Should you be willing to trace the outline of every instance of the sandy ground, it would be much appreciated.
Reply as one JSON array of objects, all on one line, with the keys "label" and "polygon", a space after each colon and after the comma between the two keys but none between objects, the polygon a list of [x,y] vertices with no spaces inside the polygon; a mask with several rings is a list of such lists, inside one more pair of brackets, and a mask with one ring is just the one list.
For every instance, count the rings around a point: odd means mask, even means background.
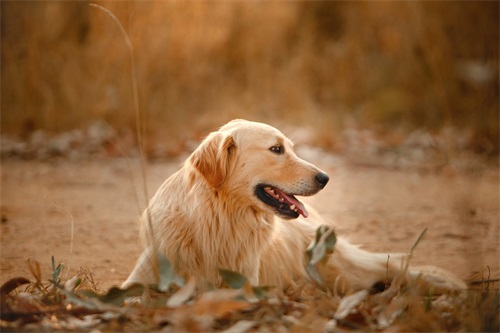
[{"label": "sandy ground", "polygon": [[[131,165],[124,159],[101,159],[97,161],[76,162],[64,161],[43,162],[4,160],[1,166],[1,247],[0,274],[1,282],[15,276],[30,277],[27,258],[37,259],[42,267],[44,279],[50,279],[51,256],[65,265],[63,277],[72,275],[82,267],[89,269],[101,290],[123,282],[132,268],[140,252],[138,237],[138,216],[146,202],[137,162]],[[408,251],[420,233],[427,227],[428,232],[416,251],[415,264],[432,264],[451,270],[464,279],[487,277],[489,265],[492,278],[500,278],[499,246],[499,171],[488,167],[475,172],[434,172],[402,171],[357,165],[342,158],[311,160],[330,174],[331,180],[327,187],[315,197],[307,198],[324,216],[336,226],[338,233],[372,251]],[[181,164],[180,160],[151,163],[147,168],[147,186],[149,198],[158,187]]]}]

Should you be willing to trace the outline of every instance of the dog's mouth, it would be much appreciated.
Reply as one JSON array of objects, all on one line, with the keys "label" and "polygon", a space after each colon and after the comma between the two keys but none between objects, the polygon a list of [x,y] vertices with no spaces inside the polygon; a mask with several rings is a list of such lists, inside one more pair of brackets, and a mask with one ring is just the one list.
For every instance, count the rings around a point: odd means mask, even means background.
[{"label": "dog's mouth", "polygon": [[275,187],[268,185],[257,185],[255,192],[257,196],[261,201],[270,206],[273,207],[276,212],[281,215],[288,218],[296,218],[302,215],[305,219],[308,215],[308,213],[302,202],[301,202],[292,194],[288,194],[281,190]]}]

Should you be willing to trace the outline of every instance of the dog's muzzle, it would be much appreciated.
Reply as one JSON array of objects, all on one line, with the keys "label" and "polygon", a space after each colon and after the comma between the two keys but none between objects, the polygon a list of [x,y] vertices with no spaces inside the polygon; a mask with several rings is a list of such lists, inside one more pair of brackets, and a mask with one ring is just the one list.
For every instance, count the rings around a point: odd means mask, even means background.
[{"label": "dog's muzzle", "polygon": [[314,194],[325,187],[329,180],[329,176],[323,172],[319,172],[314,177],[315,185],[306,191],[301,191],[301,193],[288,193],[274,185],[266,184],[260,184],[256,186],[255,191],[256,196],[264,203],[272,207],[277,214],[285,218],[292,219],[299,217],[300,214],[305,218],[309,215],[304,204],[297,199],[294,195],[302,195],[306,196]]}]

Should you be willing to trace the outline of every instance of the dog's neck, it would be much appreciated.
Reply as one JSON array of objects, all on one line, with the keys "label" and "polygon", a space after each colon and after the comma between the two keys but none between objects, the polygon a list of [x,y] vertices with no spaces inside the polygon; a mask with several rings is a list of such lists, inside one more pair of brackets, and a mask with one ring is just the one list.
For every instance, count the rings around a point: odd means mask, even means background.
[{"label": "dog's neck", "polygon": [[[187,177],[182,180],[174,177],[172,187],[183,183],[181,191],[176,190],[177,194],[185,196],[182,207],[171,207],[169,209],[183,210],[183,230],[171,229],[167,232],[168,238],[181,239],[179,238],[190,239],[195,248],[211,249],[199,254],[203,259],[197,264],[189,264],[190,258],[181,259],[179,263],[181,269],[189,271],[188,266],[191,270],[199,264],[200,273],[212,275],[209,280],[218,279],[218,274],[214,272],[216,267],[238,271],[246,275],[257,274],[250,267],[254,270],[260,259],[247,256],[255,256],[264,251],[271,242],[275,228],[275,215],[260,210],[248,203],[248,199],[241,198],[221,188],[214,188],[208,185],[194,169],[188,173],[182,172],[178,174]],[[185,249],[179,253],[189,253]]]},{"label": "dog's neck", "polygon": [[[223,185],[216,188],[212,187],[205,181],[204,177],[200,174],[190,165],[184,165],[189,169],[188,172],[180,172],[185,175],[183,181],[185,187],[184,192],[188,200],[193,203],[193,215],[197,217],[204,216],[209,224],[217,221],[231,226],[235,229],[239,224],[244,228],[260,229],[269,227],[274,224],[275,217],[272,213],[264,211],[250,202],[247,197],[237,195],[244,192],[233,186],[228,187]],[[200,209],[204,214],[198,213]]]},{"label": "dog's neck", "polygon": [[273,214],[265,212],[249,203],[247,199],[243,198],[239,198],[232,193],[229,193],[223,189],[216,189],[207,187],[207,191],[211,191],[211,194],[202,196],[209,204],[207,213],[209,215],[208,223],[218,223],[230,227],[231,229],[254,230],[260,232],[270,231],[274,224],[275,218]]}]

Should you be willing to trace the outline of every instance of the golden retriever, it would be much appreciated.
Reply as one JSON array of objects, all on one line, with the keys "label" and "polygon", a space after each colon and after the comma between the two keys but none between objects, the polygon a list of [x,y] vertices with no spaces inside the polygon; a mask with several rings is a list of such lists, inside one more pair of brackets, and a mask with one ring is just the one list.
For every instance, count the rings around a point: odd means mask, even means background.
[{"label": "golden retriever", "polygon": [[[328,175],[313,165],[299,158],[293,151],[293,143],[278,130],[265,124],[243,120],[233,120],[208,136],[190,156],[179,170],[164,182],[153,197],[143,215],[140,232],[144,250],[132,272],[122,287],[138,282],[150,284],[158,283],[157,253],[164,254],[172,264],[177,273],[187,277],[196,277],[199,287],[208,284],[219,286],[222,282],[218,269],[222,268],[239,272],[247,277],[252,285],[271,285],[286,289],[296,281],[307,278],[305,250],[313,239],[317,228],[325,223],[313,209],[299,201],[295,196],[310,196],[324,188],[329,179]],[[332,288],[338,279],[342,280],[342,285],[353,290],[372,287],[376,283],[390,281],[401,269],[401,255],[376,253],[367,252],[339,237],[334,249],[318,270],[327,288]],[[410,268],[407,277],[415,279],[419,276],[436,290],[466,289],[465,283],[447,271],[432,267]]]}]

